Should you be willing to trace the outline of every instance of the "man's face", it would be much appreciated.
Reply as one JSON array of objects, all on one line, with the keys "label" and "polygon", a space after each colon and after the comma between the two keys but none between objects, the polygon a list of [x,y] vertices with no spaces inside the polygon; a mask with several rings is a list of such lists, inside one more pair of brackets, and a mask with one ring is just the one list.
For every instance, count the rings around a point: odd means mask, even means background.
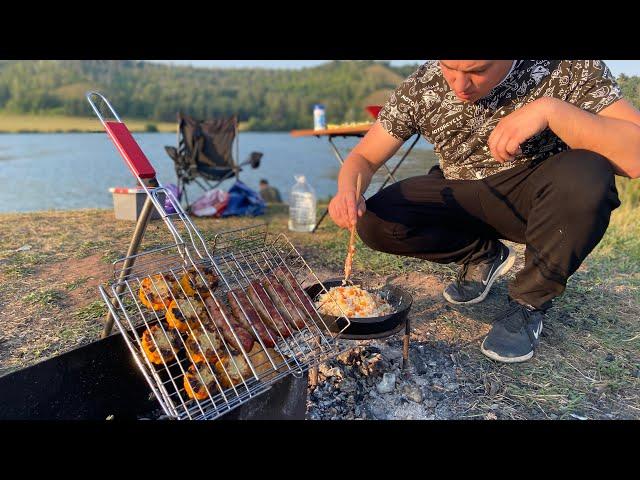
[{"label": "man's face", "polygon": [[440,60],[439,64],[444,77],[451,89],[456,95],[460,99],[466,102],[474,102],[484,97],[497,85],[501,82],[513,64],[513,60]]}]

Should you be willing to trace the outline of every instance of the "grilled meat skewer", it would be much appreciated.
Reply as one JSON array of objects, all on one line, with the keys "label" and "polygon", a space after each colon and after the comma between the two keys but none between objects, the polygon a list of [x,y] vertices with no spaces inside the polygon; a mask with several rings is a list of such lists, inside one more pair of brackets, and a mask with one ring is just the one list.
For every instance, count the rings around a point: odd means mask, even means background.
[{"label": "grilled meat skewer", "polygon": [[[246,353],[250,351],[254,343],[254,340],[250,333],[236,320],[228,312],[221,303],[219,308],[212,296],[205,299],[205,303],[213,321],[222,333],[224,338],[231,347],[237,351],[241,351],[240,347],[237,342],[233,333],[234,331]],[[233,327],[233,332],[224,318],[225,317],[229,320],[229,324]]]},{"label": "grilled meat skewer", "polygon": [[250,286],[247,290],[247,295],[255,307],[264,322],[277,332],[284,338],[289,337],[291,333],[286,325],[285,321],[271,299],[264,290],[259,281],[255,280],[251,282]]},{"label": "grilled meat skewer", "polygon": [[[254,330],[267,348],[273,347],[275,343],[273,339],[275,335],[271,333],[266,325],[261,322],[258,313],[242,290],[238,289],[227,292],[227,298],[235,318],[252,334]],[[249,319],[244,316],[245,312]]]},{"label": "grilled meat skewer", "polygon": [[293,300],[295,304],[299,307],[301,311],[305,311],[313,318],[315,317],[316,313],[314,306],[289,270],[285,267],[281,266],[276,269],[276,271],[282,280],[283,279],[282,283],[285,289]]},{"label": "grilled meat skewer", "polygon": [[301,329],[306,326],[305,322],[293,302],[289,297],[285,289],[278,281],[274,275],[268,275],[268,281],[263,284],[267,292],[284,318],[295,328]]}]

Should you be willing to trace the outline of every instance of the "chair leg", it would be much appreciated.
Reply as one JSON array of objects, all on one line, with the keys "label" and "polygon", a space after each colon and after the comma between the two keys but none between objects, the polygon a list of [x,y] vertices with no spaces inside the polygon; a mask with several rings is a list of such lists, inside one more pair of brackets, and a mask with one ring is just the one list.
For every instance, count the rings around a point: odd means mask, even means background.
[{"label": "chair leg", "polygon": [[194,179],[194,180],[206,193],[207,189],[207,186],[209,186],[210,185],[206,182],[204,182],[208,184],[205,187],[198,179]]},{"label": "chair leg", "polygon": [[182,198],[184,198],[185,204],[186,204],[184,208],[187,213],[189,210],[189,204],[187,191],[186,186],[186,182],[182,181],[181,186],[179,185],[180,190],[182,193]]}]

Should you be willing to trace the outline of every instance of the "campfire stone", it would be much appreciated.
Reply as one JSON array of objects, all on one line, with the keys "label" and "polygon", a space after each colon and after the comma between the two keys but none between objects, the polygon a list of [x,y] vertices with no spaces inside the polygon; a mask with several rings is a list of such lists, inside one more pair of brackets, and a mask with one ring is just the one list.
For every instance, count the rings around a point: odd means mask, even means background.
[{"label": "campfire stone", "polygon": [[389,393],[393,391],[395,387],[396,377],[395,373],[384,373],[382,381],[377,385],[377,391],[382,394]]},{"label": "campfire stone", "polygon": [[369,413],[374,419],[383,420],[387,419],[387,415],[385,410],[382,406],[374,404],[375,405],[369,405]]},{"label": "campfire stone", "polygon": [[403,389],[403,394],[410,400],[416,403],[421,403],[423,400],[423,395],[421,389],[416,385],[405,385]]},{"label": "campfire stone", "polygon": [[459,387],[460,386],[456,383],[452,382],[451,383],[447,383],[444,387],[447,391],[454,391],[458,389]]},{"label": "campfire stone", "polygon": [[427,408],[432,409],[436,407],[438,402],[436,400],[432,399],[425,399],[423,405]]}]

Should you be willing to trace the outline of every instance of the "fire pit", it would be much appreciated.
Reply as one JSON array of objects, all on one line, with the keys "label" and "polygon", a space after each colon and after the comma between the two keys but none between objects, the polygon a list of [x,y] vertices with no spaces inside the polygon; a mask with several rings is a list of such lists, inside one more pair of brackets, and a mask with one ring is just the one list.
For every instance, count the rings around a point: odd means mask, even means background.
[{"label": "fire pit", "polygon": [[[26,368],[0,377],[0,420],[114,420],[167,419],[154,396],[150,394],[148,384],[136,365],[122,336],[112,335],[105,338]],[[247,402],[223,416],[219,419],[265,419],[302,420],[305,416],[307,396],[307,373],[300,377],[289,376],[276,383],[268,392]]]}]

